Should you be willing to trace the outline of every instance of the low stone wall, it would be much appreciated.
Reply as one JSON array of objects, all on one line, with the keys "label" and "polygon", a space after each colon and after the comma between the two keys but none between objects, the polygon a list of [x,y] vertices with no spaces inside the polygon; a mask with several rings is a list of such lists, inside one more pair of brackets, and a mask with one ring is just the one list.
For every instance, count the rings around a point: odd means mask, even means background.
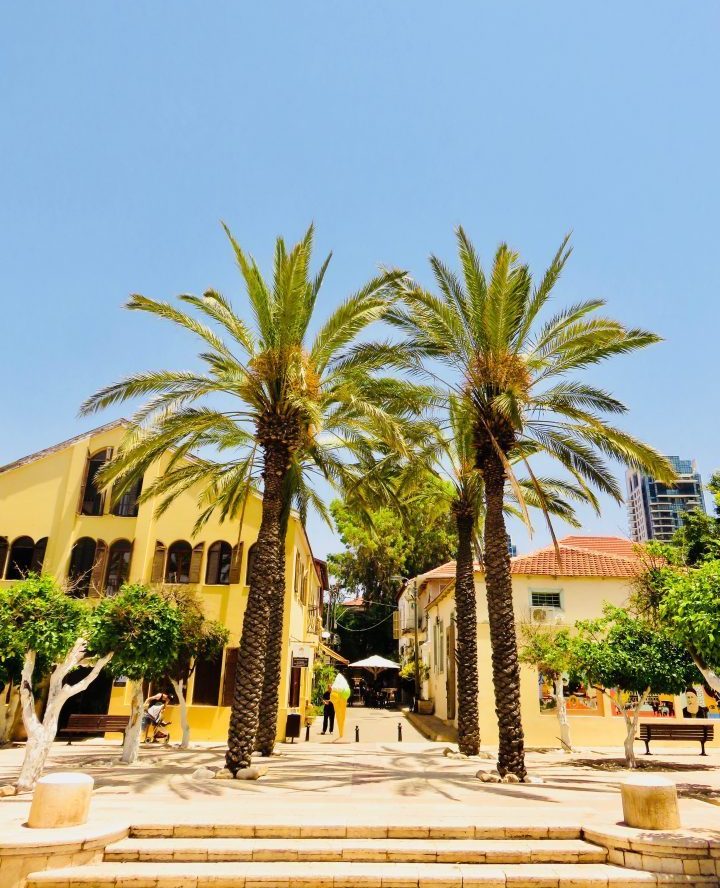
[{"label": "low stone wall", "polygon": [[716,876],[720,886],[720,839],[717,832],[706,832],[699,830],[645,831],[619,825],[603,827],[583,827],[583,837],[589,842],[608,849],[608,863],[648,872],[692,876]]},{"label": "low stone wall", "polygon": [[105,846],[128,836],[128,826],[111,826],[105,825],[85,826],[62,829],[32,829],[22,826],[13,830],[10,836],[3,836],[0,840],[0,888],[23,888],[28,874],[44,870],[102,862]]}]

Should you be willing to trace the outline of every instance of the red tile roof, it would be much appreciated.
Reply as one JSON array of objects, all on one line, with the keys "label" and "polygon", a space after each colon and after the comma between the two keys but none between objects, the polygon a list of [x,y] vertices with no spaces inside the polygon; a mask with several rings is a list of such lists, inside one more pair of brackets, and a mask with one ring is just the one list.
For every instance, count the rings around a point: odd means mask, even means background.
[{"label": "red tile roof", "polygon": [[365,605],[364,599],[361,597],[357,597],[355,598],[340,602],[341,607],[353,607],[357,608],[362,607]]},{"label": "red tile roof", "polygon": [[559,544],[568,546],[602,552],[623,557],[637,558],[637,543],[629,539],[619,537],[568,535],[559,540]]},{"label": "red tile roof", "polygon": [[[639,558],[633,542],[619,537],[585,536],[570,535],[559,540],[562,561],[559,565],[553,545],[511,559],[511,573],[522,575],[599,577],[628,578],[635,576],[638,572]],[[422,575],[422,581],[433,579],[455,579],[455,561],[450,561]],[[482,566],[475,561],[475,573],[482,573]]]},{"label": "red tile roof", "polygon": [[596,550],[567,545],[560,541],[559,546],[561,559],[559,563],[554,547],[549,546],[524,556],[514,558],[511,562],[511,573],[528,575],[630,578],[638,573],[640,563],[637,558],[610,554],[598,548]]}]

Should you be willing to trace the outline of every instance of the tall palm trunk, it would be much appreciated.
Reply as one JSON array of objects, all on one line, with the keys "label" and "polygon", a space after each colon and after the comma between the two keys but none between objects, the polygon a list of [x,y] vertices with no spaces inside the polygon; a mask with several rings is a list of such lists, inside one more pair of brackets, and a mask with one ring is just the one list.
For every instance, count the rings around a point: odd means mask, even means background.
[{"label": "tall palm trunk", "polygon": [[472,540],[475,521],[471,509],[464,509],[458,503],[454,509],[458,539],[455,590],[457,621],[458,699],[458,735],[459,751],[467,755],[478,755],[480,742],[478,700],[477,627]]},{"label": "tall palm trunk", "polygon": [[277,720],[279,701],[284,620],[284,602],[286,589],[285,572],[286,559],[285,548],[290,512],[290,502],[284,502],[281,523],[281,544],[278,549],[276,562],[277,576],[276,592],[270,606],[263,684],[256,742],[256,749],[265,757],[272,756],[277,732]]},{"label": "tall palm trunk", "polygon": [[499,457],[492,453],[486,455],[481,466],[484,480],[486,505],[484,547],[485,576],[491,640],[494,690],[499,732],[498,770],[500,774],[513,773],[522,780],[526,777],[520,694],[520,673],[515,622],[513,609],[510,564],[503,508],[504,502],[505,472]]},{"label": "tall palm trunk", "polygon": [[289,465],[289,448],[281,427],[264,445],[264,482],[262,516],[249,583],[249,594],[243,622],[228,735],[227,767],[234,775],[239,769],[250,767],[258,726],[263,685],[271,603],[277,598],[278,575],[277,566],[277,554],[283,542],[281,531],[284,481]]}]

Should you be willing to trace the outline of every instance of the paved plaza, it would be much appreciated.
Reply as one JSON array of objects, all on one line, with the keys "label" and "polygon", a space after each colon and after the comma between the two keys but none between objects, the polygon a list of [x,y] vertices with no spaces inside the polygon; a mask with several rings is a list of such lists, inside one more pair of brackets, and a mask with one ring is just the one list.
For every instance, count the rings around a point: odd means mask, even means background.
[{"label": "paved plaza", "polygon": [[[127,820],[142,811],[144,819],[189,821],[211,817],[247,822],[279,818],[329,822],[353,818],[369,822],[390,818],[410,823],[431,813],[435,823],[472,820],[491,822],[498,817],[562,821],[615,823],[621,819],[619,785],[628,773],[616,764],[623,757],[620,749],[582,749],[569,756],[556,751],[528,751],[528,772],[545,782],[531,785],[484,784],[475,776],[479,769],[492,770],[495,750],[485,749],[477,759],[453,759],[444,754],[448,744],[425,741],[400,711],[348,709],[345,737],[320,735],[321,719],[311,727],[310,742],[300,740],[278,746],[276,755],[267,761],[268,773],[258,781],[227,781],[194,777],[200,767],[220,768],[223,763],[224,746],[198,743],[185,752],[174,747],[144,746],[136,766],[118,766],[119,741],[89,740],[72,744],[55,743],[47,770],[81,769],[96,778],[92,817],[107,820]],[[684,825],[720,827],[720,783],[720,754],[713,749],[705,759],[699,756],[696,748],[658,747],[650,761],[678,784]],[[28,813],[29,796],[0,799],[0,826],[21,822]],[[24,747],[18,745],[0,751],[0,784],[12,783],[19,769]],[[403,742],[397,742],[397,722],[403,725]],[[354,742],[354,726],[360,726],[361,743]]]}]

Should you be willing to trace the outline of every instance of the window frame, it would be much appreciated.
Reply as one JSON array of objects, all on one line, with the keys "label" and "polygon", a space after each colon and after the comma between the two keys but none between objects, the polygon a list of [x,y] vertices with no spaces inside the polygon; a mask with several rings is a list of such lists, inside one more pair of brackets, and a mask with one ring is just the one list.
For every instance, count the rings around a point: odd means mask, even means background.
[{"label": "window frame", "polygon": [[[538,608],[550,608],[559,611],[564,611],[564,591],[562,587],[557,588],[528,588],[529,606],[531,609]],[[558,604],[549,603],[545,602],[537,603],[533,600],[535,595],[542,596],[557,596]]]},{"label": "window frame", "polygon": [[[164,575],[164,583],[171,585],[186,585],[190,584],[190,577],[192,561],[193,547],[188,541],[181,539],[174,541],[167,549],[165,558]],[[180,579],[183,575],[180,571],[180,566],[179,564],[176,579],[171,579],[170,574],[171,558],[175,554],[173,550],[181,546],[183,547],[183,551],[187,558],[187,562],[186,579]],[[186,554],[184,547],[187,547]]]}]

